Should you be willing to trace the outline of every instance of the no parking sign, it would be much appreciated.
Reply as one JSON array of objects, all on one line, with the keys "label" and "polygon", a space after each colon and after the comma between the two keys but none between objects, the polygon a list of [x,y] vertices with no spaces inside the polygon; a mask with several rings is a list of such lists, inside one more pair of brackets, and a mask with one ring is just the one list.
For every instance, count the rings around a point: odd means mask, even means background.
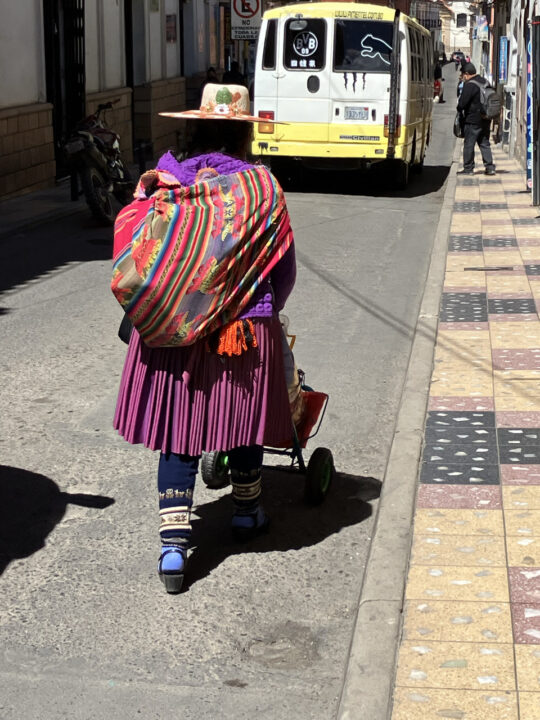
[{"label": "no parking sign", "polygon": [[234,40],[257,40],[261,22],[261,4],[262,0],[231,0],[231,38]]}]

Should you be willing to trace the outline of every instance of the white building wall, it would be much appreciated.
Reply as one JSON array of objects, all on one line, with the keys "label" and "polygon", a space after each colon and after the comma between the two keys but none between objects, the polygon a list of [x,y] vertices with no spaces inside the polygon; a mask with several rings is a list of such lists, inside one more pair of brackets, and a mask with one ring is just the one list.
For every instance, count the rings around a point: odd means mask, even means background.
[{"label": "white building wall", "polygon": [[125,55],[123,9],[123,3],[118,1],[113,3],[108,0],[85,0],[85,51],[86,73],[86,92],[91,93],[121,87],[125,84]]},{"label": "white building wall", "polygon": [[184,44],[185,72],[186,76],[190,76],[195,72],[194,68],[196,64],[194,61],[196,42],[193,31],[196,14],[195,2],[194,2],[184,4],[184,35],[183,40]]},{"label": "white building wall", "polygon": [[26,0],[26,2],[2,2],[2,20],[0,27],[0,108],[31,104],[46,101],[46,95],[42,4],[41,0]]},{"label": "white building wall", "polygon": [[162,4],[160,1],[159,6],[159,10],[152,10],[149,12],[148,25],[148,32],[149,46],[148,50],[150,78],[151,82],[163,78],[162,38],[164,31],[164,13],[161,12]]},{"label": "white building wall", "polygon": [[[460,50],[466,53],[470,53],[470,15],[471,17],[470,3],[462,2],[452,2],[451,7],[454,14],[450,24],[450,51]],[[467,23],[465,27],[457,27],[457,16],[464,13],[467,17]]]},{"label": "white building wall", "polygon": [[194,0],[184,6],[185,32],[184,38],[185,42],[185,75],[188,76],[206,71],[208,64],[207,56],[208,52],[207,47],[207,32],[208,22],[206,6],[204,0]]},{"label": "white building wall", "polygon": [[100,91],[100,44],[97,0],[86,0],[85,5],[85,62],[86,84],[86,92],[89,93]]},{"label": "white building wall", "polygon": [[205,65],[204,70],[206,70],[208,66],[215,66],[219,64],[219,40],[218,36],[219,28],[219,2],[216,0],[209,0],[208,6],[208,45]]},{"label": "white building wall", "polygon": [[133,0],[132,5],[133,38],[134,54],[133,80],[135,86],[144,84],[149,76],[149,68],[147,46],[147,22],[148,14],[145,0]]},{"label": "white building wall", "polygon": [[166,58],[166,77],[175,77],[180,75],[180,48],[181,42],[180,33],[179,10],[179,5],[178,0],[165,0],[165,15],[171,15],[175,17],[176,31],[176,42],[167,42],[165,33],[162,37],[162,41],[165,42]]},{"label": "white building wall", "polygon": [[123,2],[106,0],[101,0],[101,18],[103,43],[101,57],[103,63],[102,84],[101,91],[125,86],[125,55],[124,32]]}]

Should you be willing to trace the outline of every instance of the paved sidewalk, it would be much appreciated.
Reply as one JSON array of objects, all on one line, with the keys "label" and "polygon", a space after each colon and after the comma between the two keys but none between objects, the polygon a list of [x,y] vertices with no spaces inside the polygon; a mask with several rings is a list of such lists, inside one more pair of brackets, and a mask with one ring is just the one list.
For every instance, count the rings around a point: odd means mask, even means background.
[{"label": "paved sidewalk", "polygon": [[400,650],[395,687],[392,720],[421,720],[447,718],[462,720],[540,720],[540,318],[540,210],[531,206],[521,168],[495,147],[496,177],[458,175],[429,401]]},{"label": "paved sidewalk", "polygon": [[49,222],[78,213],[85,212],[90,214],[83,198],[73,202],[70,197],[70,187],[69,182],[63,182],[53,187],[0,201],[0,238],[11,237],[15,234],[22,232],[43,223]]},{"label": "paved sidewalk", "polygon": [[[52,187],[39,190],[0,201],[0,239],[9,237],[42,224],[80,213],[91,219],[90,212],[83,195],[75,201],[71,201],[70,181],[66,179]],[[130,163],[129,168],[133,177],[137,179],[139,175],[139,167]],[[148,162],[146,167],[151,167],[152,163]]]}]

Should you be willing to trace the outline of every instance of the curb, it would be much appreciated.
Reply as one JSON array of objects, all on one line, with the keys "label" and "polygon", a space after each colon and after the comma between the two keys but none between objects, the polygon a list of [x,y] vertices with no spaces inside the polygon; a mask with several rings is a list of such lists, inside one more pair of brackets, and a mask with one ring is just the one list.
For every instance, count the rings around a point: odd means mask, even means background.
[{"label": "curb", "polygon": [[386,720],[391,716],[394,674],[400,637],[405,586],[408,570],[419,466],[423,442],[425,418],[437,331],[438,316],[446,263],[447,242],[452,215],[458,162],[462,146],[456,143],[432,251],[430,263],[410,354],[408,367],[378,508],[374,532],[369,552],[336,720]]}]

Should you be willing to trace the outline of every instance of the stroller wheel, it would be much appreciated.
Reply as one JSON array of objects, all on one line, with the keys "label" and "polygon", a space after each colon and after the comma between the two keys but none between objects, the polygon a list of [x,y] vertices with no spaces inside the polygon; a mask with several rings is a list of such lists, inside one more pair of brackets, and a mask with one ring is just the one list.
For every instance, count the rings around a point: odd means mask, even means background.
[{"label": "stroller wheel", "polygon": [[307,466],[305,480],[305,498],[306,502],[313,505],[317,505],[323,502],[328,492],[335,473],[333,458],[331,451],[326,448],[317,448],[312,454]]},{"label": "stroller wheel", "polygon": [[223,488],[229,484],[229,477],[228,456],[226,452],[218,451],[202,454],[201,469],[202,478],[207,487],[214,489]]}]

